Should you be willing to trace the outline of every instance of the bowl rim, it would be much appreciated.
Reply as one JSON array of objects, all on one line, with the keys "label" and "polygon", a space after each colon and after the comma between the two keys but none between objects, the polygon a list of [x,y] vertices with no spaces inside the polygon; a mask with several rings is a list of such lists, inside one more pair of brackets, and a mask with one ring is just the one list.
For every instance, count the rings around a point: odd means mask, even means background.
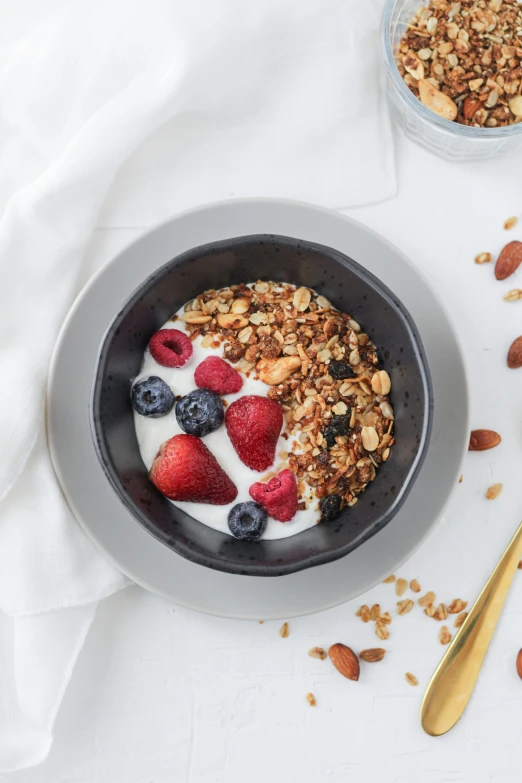
[{"label": "bowl rim", "polygon": [[[193,247],[162,264],[135,288],[108,326],[99,345],[92,380],[89,408],[90,429],[97,457],[105,475],[119,500],[143,528],[171,550],[197,564],[231,574],[257,576],[282,576],[335,561],[347,555],[376,534],[391,521],[401,508],[413,486],[424,461],[429,447],[433,422],[433,385],[427,357],[420,334],[413,319],[405,305],[379,278],[356,261],[342,252],[323,244],[276,234],[255,234],[238,236]],[[408,332],[419,370],[424,394],[424,404],[422,430],[415,456],[400,489],[385,510],[372,524],[370,530],[366,530],[349,543],[320,553],[311,553],[303,560],[271,566],[264,563],[248,562],[239,564],[227,562],[210,554],[200,555],[183,542],[167,540],[167,536],[151,523],[146,513],[129,497],[112,463],[100,422],[99,411],[103,380],[103,363],[107,356],[112,339],[120,323],[132,307],[139,301],[146,291],[174,266],[211,248],[220,250],[250,241],[260,241],[269,239],[294,246],[301,244],[307,248],[333,257],[336,262],[349,269],[377,292],[400,317]],[[262,542],[268,546],[277,544],[278,539]],[[213,533],[230,538],[227,534],[209,528]]]},{"label": "bowl rim", "polygon": [[412,110],[419,118],[450,136],[471,141],[480,141],[484,142],[501,140],[505,141],[512,138],[522,135],[522,122],[516,123],[499,128],[477,128],[459,124],[441,117],[424,106],[420,100],[414,96],[407,86],[400,74],[397,66],[391,40],[391,28],[393,13],[396,7],[402,0],[385,0],[382,11],[380,29],[381,51],[387,72],[400,98],[408,109]]}]

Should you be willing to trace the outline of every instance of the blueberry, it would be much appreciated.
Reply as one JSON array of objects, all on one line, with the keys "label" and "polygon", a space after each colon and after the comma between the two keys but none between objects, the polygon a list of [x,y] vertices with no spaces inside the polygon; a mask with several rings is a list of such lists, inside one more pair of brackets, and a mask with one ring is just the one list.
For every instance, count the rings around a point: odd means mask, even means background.
[{"label": "blueberry", "polygon": [[331,360],[328,366],[328,371],[329,375],[336,380],[342,380],[355,377],[355,373],[349,364],[345,362],[338,360]]},{"label": "blueberry", "polygon": [[321,521],[326,521],[324,522],[332,521],[338,518],[341,512],[341,496],[335,494],[326,498],[321,505]]},{"label": "blueberry", "polygon": [[238,539],[253,541],[260,539],[266,528],[268,516],[265,510],[256,502],[251,501],[237,504],[230,511],[228,517],[228,526],[233,536]]},{"label": "blueberry", "polygon": [[175,398],[173,393],[169,386],[160,378],[156,376],[150,376],[150,377],[139,381],[132,387],[131,396],[132,407],[141,415],[153,418],[158,418],[164,416],[169,413],[173,406]]},{"label": "blueberry", "polygon": [[183,397],[176,403],[176,417],[180,426],[186,433],[202,437],[218,429],[224,421],[224,410],[222,401],[217,394],[207,389],[197,389]]},{"label": "blueberry", "polygon": [[334,415],[331,419],[329,425],[324,429],[322,434],[328,448],[332,448],[336,443],[335,438],[339,436],[347,435],[349,431],[350,413],[348,410],[348,413],[340,416]]}]

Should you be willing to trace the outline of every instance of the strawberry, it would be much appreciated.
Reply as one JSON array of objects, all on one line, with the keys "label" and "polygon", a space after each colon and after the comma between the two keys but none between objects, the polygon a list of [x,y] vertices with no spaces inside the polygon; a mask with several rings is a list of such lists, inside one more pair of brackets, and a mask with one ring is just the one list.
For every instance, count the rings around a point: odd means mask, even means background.
[{"label": "strawberry", "polygon": [[149,478],[162,494],[174,501],[186,501],[223,505],[233,502],[237,495],[237,488],[221,467],[211,452],[198,437],[188,434],[179,434],[162,444],[150,470]]},{"label": "strawberry", "polygon": [[222,359],[216,356],[210,356],[201,362],[196,369],[194,375],[195,382],[197,387],[208,389],[220,395],[230,394],[239,392],[243,384],[241,376],[233,367]]},{"label": "strawberry", "polygon": [[149,342],[149,350],[156,362],[163,366],[178,368],[184,366],[192,356],[193,350],[192,344],[188,336],[179,330],[175,329],[161,329],[152,336]]},{"label": "strawberry", "polygon": [[281,522],[288,522],[294,517],[297,511],[298,501],[297,484],[295,476],[290,470],[286,469],[265,483],[259,482],[254,483],[250,488],[249,492],[252,499],[262,506],[265,511],[274,519]]},{"label": "strawberry", "polygon": [[253,470],[262,471],[273,465],[278,438],[283,425],[283,413],[279,403],[266,397],[254,396],[245,396],[233,402],[228,408],[226,415],[226,428],[232,444],[243,463]]}]

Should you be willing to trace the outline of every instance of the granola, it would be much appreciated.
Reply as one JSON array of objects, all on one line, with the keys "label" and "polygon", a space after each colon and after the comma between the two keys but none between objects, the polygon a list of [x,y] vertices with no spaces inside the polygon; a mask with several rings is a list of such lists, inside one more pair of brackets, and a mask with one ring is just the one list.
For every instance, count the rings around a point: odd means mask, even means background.
[{"label": "granola", "polygon": [[495,128],[517,123],[522,120],[522,5],[515,0],[461,0],[455,3],[448,0],[431,0],[428,4],[420,7],[408,24],[397,53],[397,63],[400,73],[409,89],[429,108],[445,118],[467,126]]},{"label": "granola", "polygon": [[374,477],[380,465],[388,459],[394,442],[393,427],[393,410],[389,398],[391,383],[388,373],[380,368],[376,348],[359,324],[348,314],[340,312],[323,296],[310,289],[283,283],[259,281],[254,284],[242,284],[220,289],[209,289],[187,304],[182,319],[192,341],[202,337],[202,345],[215,348],[222,346],[223,356],[247,377],[258,378],[270,386],[268,397],[281,403],[286,417],[286,438],[289,445],[285,464],[297,477],[300,508],[304,508],[311,495],[320,500],[335,494],[341,497],[342,506],[352,506]]}]

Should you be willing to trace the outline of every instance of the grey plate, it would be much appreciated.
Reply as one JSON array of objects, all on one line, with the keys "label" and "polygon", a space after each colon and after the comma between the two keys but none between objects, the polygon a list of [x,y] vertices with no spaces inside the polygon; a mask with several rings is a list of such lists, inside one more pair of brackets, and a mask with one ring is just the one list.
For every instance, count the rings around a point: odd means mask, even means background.
[{"label": "grey plate", "polygon": [[[427,282],[397,249],[362,225],[339,214],[308,205],[284,201],[250,199],[205,206],[183,214],[151,231],[116,257],[89,284],[75,302],[59,336],[51,367],[48,391],[48,434],[52,460],[66,499],[88,536],[118,567],[137,583],[179,604],[200,611],[228,617],[260,619],[286,618],[330,608],[362,593],[391,573],[416,550],[437,522],[455,485],[469,436],[467,383],[461,351],[449,318]],[[409,498],[392,522],[372,539],[341,560],[305,571],[269,580],[259,577],[244,577],[210,570],[184,559],[146,532],[122,505],[107,480],[95,454],[89,423],[89,398],[97,354],[105,329],[136,287],[168,259],[197,245],[237,236],[264,233],[289,235],[335,248],[358,261],[391,288],[409,310],[421,334],[432,373],[435,405],[432,442],[424,465]]]}]

